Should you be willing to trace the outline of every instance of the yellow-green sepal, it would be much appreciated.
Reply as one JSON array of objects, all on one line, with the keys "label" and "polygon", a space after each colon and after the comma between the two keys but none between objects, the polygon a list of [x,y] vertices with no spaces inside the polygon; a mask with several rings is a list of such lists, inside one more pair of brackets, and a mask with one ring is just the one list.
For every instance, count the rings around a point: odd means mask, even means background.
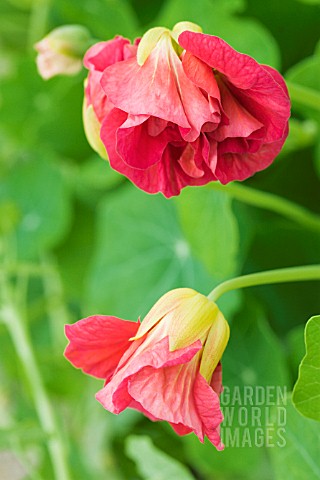
[{"label": "yellow-green sepal", "polygon": [[96,151],[99,155],[99,156],[108,161],[108,156],[104,145],[101,140],[100,135],[100,130],[101,126],[99,122],[95,113],[92,105],[86,106],[86,99],[84,99],[83,108],[83,119],[84,129],[88,142],[95,152]]},{"label": "yellow-green sepal", "polygon": [[200,374],[210,383],[212,375],[221,358],[229,340],[230,334],[230,329],[228,323],[219,309],[216,316],[216,317],[210,329],[204,346],[200,367]]},{"label": "yellow-green sepal", "polygon": [[142,37],[137,50],[137,61],[138,65],[142,66],[145,62],[151,53],[156,46],[163,34],[168,33],[170,36],[170,32],[167,28],[161,27],[155,27],[148,30]]}]

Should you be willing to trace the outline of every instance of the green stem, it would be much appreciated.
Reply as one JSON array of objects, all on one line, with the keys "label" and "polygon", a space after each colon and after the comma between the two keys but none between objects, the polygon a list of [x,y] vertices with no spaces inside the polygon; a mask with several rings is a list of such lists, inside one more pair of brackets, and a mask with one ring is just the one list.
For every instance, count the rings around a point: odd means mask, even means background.
[{"label": "green stem", "polygon": [[69,473],[65,453],[65,449],[56,420],[54,412],[46,392],[28,333],[22,317],[12,303],[7,300],[1,312],[4,321],[8,329],[18,355],[27,380],[30,386],[39,420],[43,430],[47,437],[48,449],[55,475],[55,480],[71,480]]},{"label": "green stem", "polygon": [[320,94],[315,90],[311,88],[303,86],[293,83],[286,81],[288,88],[290,97],[293,103],[297,103],[310,108],[315,109],[320,111]]},{"label": "green stem", "polygon": [[320,265],[314,265],[310,266],[306,266],[286,268],[256,273],[233,278],[222,283],[212,290],[208,296],[209,299],[216,302],[220,296],[229,291],[236,289],[270,284],[290,282],[312,280],[320,280]]},{"label": "green stem", "polygon": [[311,212],[307,209],[288,200],[273,194],[254,189],[237,183],[233,183],[226,185],[222,185],[216,181],[209,184],[211,188],[218,191],[222,191],[228,194],[233,198],[249,205],[268,210],[285,217],[303,226],[315,230],[320,231],[320,216]]},{"label": "green stem", "polygon": [[47,256],[43,256],[42,261],[42,269],[48,273],[43,276],[43,283],[47,308],[50,324],[53,342],[55,349],[64,349],[65,343],[64,329],[62,325],[72,323],[63,298],[63,288],[59,272],[55,265],[53,258]]}]

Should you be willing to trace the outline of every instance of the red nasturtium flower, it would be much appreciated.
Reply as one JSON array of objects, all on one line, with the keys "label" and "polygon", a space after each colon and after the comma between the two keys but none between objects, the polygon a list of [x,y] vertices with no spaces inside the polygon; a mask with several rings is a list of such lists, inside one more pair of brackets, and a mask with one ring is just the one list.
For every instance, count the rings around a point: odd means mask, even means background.
[{"label": "red nasturtium flower", "polygon": [[206,297],[191,289],[183,288],[169,291],[155,304],[142,322],[132,322],[109,316],[91,316],[66,327],[66,335],[70,342],[65,351],[66,358],[77,368],[81,368],[84,372],[105,380],[105,386],[95,395],[99,402],[109,411],[117,414],[128,408],[137,409],[153,421],[162,420],[168,421],[179,435],[184,435],[193,431],[203,443],[205,435],[219,450],[223,449],[219,432],[219,428],[223,418],[220,408],[219,396],[222,389],[220,360],[229,339],[229,326],[217,306]]},{"label": "red nasturtium flower", "polygon": [[288,119],[290,115],[290,103],[286,86],[282,76],[271,67],[257,63],[254,59],[235,50],[220,38],[201,33],[201,28],[187,21],[176,25],[172,31],[158,26],[150,30],[132,45],[127,39],[119,36],[112,40],[99,43],[90,48],[85,56],[84,63],[89,70],[85,93],[84,120],[87,135],[92,146],[109,161],[113,168],[126,176],[139,187],[149,193],[161,192],[168,197],[179,194],[182,188],[188,185],[201,185],[217,180],[224,184],[234,180],[243,180],[269,166],[280,151],[288,133]]}]

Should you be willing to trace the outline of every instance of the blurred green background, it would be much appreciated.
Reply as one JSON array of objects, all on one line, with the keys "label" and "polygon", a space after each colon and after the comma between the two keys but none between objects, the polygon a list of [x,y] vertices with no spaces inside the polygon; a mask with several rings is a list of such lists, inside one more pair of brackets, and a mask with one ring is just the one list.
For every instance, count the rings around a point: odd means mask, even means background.
[{"label": "blurred green background", "polygon": [[[81,115],[85,71],[74,77],[58,77],[46,82],[37,75],[33,45],[52,29],[62,24],[84,24],[96,39],[108,40],[118,33],[133,40],[151,26],[161,25],[172,27],[177,21],[188,20],[200,24],[205,32],[221,36],[235,48],[279,69],[290,82],[312,90],[318,102],[308,106],[294,96],[290,135],[283,151],[271,167],[245,182],[244,187],[281,196],[320,216],[320,79],[319,6],[318,1],[192,0],[2,0],[0,6],[0,221],[1,303],[13,303],[28,330],[44,383],[61,429],[72,480],[182,479],[217,480],[240,479],[311,480],[320,478],[317,449],[319,436],[318,424],[301,416],[288,404],[285,447],[230,446],[221,454],[209,443],[201,444],[195,436],[179,437],[164,423],[152,423],[133,410],[116,417],[103,410],[94,397],[102,382],[87,378],[62,357],[66,342],[63,325],[95,313],[110,314],[133,320],[145,314],[159,296],[171,288],[185,286],[207,293],[220,281],[242,273],[320,262],[320,220],[304,225],[267,210],[248,205],[245,188],[237,200],[227,189],[218,191],[209,186],[184,190],[180,197],[167,200],[160,195],[148,196],[115,172],[91,150],[84,136]],[[230,387],[248,385],[278,385],[291,390],[297,378],[297,367],[304,353],[303,330],[308,317],[320,313],[319,281],[257,288],[226,295],[219,304],[231,325],[231,339],[224,356],[224,384]],[[32,392],[20,360],[19,343],[12,342],[12,329],[2,322],[0,328],[0,479],[48,480],[54,478],[46,443],[48,439],[39,424]]]}]

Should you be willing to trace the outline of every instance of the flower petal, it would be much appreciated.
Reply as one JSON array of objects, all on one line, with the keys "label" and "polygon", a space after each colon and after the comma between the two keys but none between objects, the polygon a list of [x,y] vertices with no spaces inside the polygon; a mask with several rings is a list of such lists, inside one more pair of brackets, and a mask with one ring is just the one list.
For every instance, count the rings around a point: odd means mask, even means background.
[{"label": "flower petal", "polygon": [[215,106],[215,110],[219,115],[220,113],[219,105],[220,101],[220,93],[219,88],[212,70],[206,63],[202,61],[194,55],[187,51],[186,51],[182,58],[182,65],[185,73],[190,80],[196,85],[208,94],[212,98],[217,100]]},{"label": "flower petal", "polygon": [[199,178],[189,177],[184,171],[178,162],[182,154],[185,147],[168,145],[164,152],[161,162],[159,162],[145,170],[137,169],[128,166],[119,155],[116,149],[116,136],[118,130],[127,119],[127,114],[119,109],[115,108],[106,116],[101,128],[101,138],[106,148],[110,162],[111,167],[117,171],[127,176],[136,186],[149,193],[156,193],[160,191],[167,197],[178,195],[183,187],[187,185],[203,185],[216,178],[208,167],[203,176]]},{"label": "flower petal", "polygon": [[[170,127],[164,129],[157,135],[150,135],[149,122],[149,117],[144,115],[129,115],[127,121],[118,129],[117,136],[117,149],[118,153],[126,164],[131,167],[141,169],[146,169],[155,164],[161,161],[164,151],[169,142],[179,140],[179,133]],[[153,134],[155,132],[155,123],[153,120],[150,127]]]},{"label": "flower petal", "polygon": [[234,180],[244,180],[255,173],[268,167],[281,150],[287,134],[285,130],[284,137],[276,142],[264,145],[255,153],[244,153],[246,154],[232,153],[218,155],[218,160],[215,172],[216,176],[222,184],[226,184]]},{"label": "flower petal", "polygon": [[176,425],[179,424],[188,429],[192,429],[199,437],[203,442],[203,427],[197,411],[193,396],[193,384],[196,373],[197,363],[196,358],[190,362],[183,365],[179,365],[157,369],[150,367],[146,367],[141,370],[130,379],[128,386],[128,390],[131,396],[141,404],[145,410],[149,412],[156,417]]},{"label": "flower petal", "polygon": [[142,67],[138,65],[136,58],[132,58],[128,60],[109,66],[104,72],[101,83],[104,90],[111,102],[118,108],[130,114],[136,115],[140,114],[158,117],[172,122],[185,128],[190,128],[176,86],[175,75],[170,65],[168,55],[168,42],[172,42],[164,37],[164,40],[159,41],[156,48],[155,47]]},{"label": "flower petal", "polygon": [[103,42],[99,42],[93,45],[86,53],[84,57],[84,66],[90,70],[96,70],[100,72],[103,72],[105,68],[117,62],[124,60],[124,49],[125,45],[131,44],[129,40],[121,36],[117,36],[113,39],[108,41]]},{"label": "flower petal", "polygon": [[264,125],[253,117],[237,100],[230,91],[223,81],[219,81],[219,85],[221,94],[221,100],[223,109],[229,120],[229,124],[217,128],[211,135],[216,141],[221,142],[227,138],[234,137],[249,137],[254,132],[264,127]]},{"label": "flower petal", "polygon": [[[97,400],[108,410],[114,413],[119,413],[129,406],[133,397],[129,391],[129,384],[134,376],[144,368],[151,367],[156,370],[175,365],[181,365],[191,360],[202,347],[202,343],[198,341],[184,349],[177,350],[173,352],[169,352],[169,346],[168,337],[164,338],[160,341],[151,332],[146,338],[134,341],[132,345],[125,355],[129,362],[121,362],[122,364],[108,383],[96,395]],[[141,395],[134,398],[139,404],[148,411],[140,396],[144,396],[144,392],[140,392]],[[150,411],[151,414],[157,417],[156,413]]]},{"label": "flower petal", "polygon": [[287,121],[290,115],[290,101],[285,91],[273,74],[263,66],[258,64],[255,60],[247,55],[239,53],[224,41],[218,37],[197,33],[184,31],[179,37],[179,44],[185,49],[225,76],[231,90],[241,103],[253,116],[264,124],[267,129],[265,141],[270,142],[277,140],[283,136]]},{"label": "flower petal", "polygon": [[137,49],[137,45],[131,45],[128,39],[126,39],[120,36],[118,36],[111,40],[106,42],[100,42],[92,46],[86,53],[84,59],[84,66],[90,70],[85,91],[87,105],[92,104],[98,119],[100,123],[114,106],[108,101],[108,100],[106,95],[101,86],[101,79],[103,71],[109,66],[121,61],[128,59],[135,55]]},{"label": "flower petal", "polygon": [[220,425],[223,420],[223,416],[220,407],[220,402],[218,394],[214,391],[199,372],[194,382],[194,399],[197,411],[203,426],[203,431],[213,445],[219,450],[223,450],[225,446],[221,443],[220,432]]},{"label": "flower petal", "polygon": [[66,325],[65,329],[65,333],[70,342],[65,351],[64,355],[75,367],[81,368],[84,372],[107,381],[113,374],[121,358],[125,352],[130,346],[129,338],[135,335],[139,327],[139,323],[123,320],[116,317],[96,315],[86,318],[71,325]]},{"label": "flower petal", "polygon": [[220,362],[219,362],[213,373],[210,384],[211,388],[220,396],[223,390],[222,381],[222,367]]}]

